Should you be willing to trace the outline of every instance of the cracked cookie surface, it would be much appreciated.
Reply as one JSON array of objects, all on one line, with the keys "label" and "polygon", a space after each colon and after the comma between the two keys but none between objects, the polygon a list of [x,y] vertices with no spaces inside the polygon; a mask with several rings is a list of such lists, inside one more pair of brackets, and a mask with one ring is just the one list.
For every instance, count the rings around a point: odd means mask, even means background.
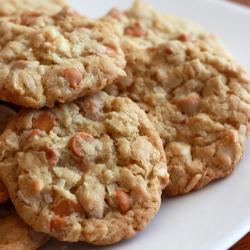
[{"label": "cracked cookie surface", "polygon": [[92,96],[80,98],[69,104],[57,104],[52,109],[44,108],[37,110],[23,108],[1,136],[0,149],[2,153],[0,165],[0,175],[5,184],[21,218],[36,230],[47,233],[56,238],[67,241],[85,241],[95,244],[108,244],[116,242],[124,238],[129,238],[133,236],[139,231],[144,229],[157,212],[160,206],[162,189],[167,185],[169,178],[163,146],[159,135],[145,113],[128,98],[114,97],[100,91]]},{"label": "cracked cookie surface", "polygon": [[23,14],[8,20],[0,20],[0,90],[1,94],[0,99],[9,102],[22,106],[34,108],[40,108],[44,106],[52,107],[55,102],[67,103],[81,96],[89,95],[98,91],[104,87],[117,81],[121,76],[125,76],[124,68],[125,64],[124,55],[119,45],[119,42],[110,25],[101,21],[82,16],[70,8],[65,8],[60,12],[51,16],[44,14],[25,12]]},{"label": "cracked cookie surface", "polygon": [[170,181],[165,190],[168,194],[173,195],[183,194],[201,188],[212,180],[230,175],[242,158],[245,150],[245,146],[249,135],[250,101],[250,81],[248,73],[239,65],[224,54],[202,41],[190,42],[175,41],[171,41],[143,50],[134,51],[126,56],[127,62],[126,70],[128,77],[120,80],[117,84],[104,89],[111,95],[129,97],[145,111],[159,133],[164,145],[170,177]]}]

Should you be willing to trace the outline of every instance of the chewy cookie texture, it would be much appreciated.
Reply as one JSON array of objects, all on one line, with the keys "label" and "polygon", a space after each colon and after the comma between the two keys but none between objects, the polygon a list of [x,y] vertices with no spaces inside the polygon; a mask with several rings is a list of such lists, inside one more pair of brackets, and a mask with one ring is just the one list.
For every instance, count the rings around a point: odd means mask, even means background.
[{"label": "chewy cookie texture", "polygon": [[44,108],[39,110],[23,109],[11,122],[1,137],[0,149],[2,153],[0,167],[1,177],[18,212],[22,219],[36,230],[41,231],[61,240],[72,241],[81,240],[96,244],[108,244],[116,242],[124,238],[130,238],[145,227],[157,212],[160,207],[162,189],[168,184],[168,176],[165,155],[160,137],[144,112],[128,98],[113,97],[101,91],[96,94],[87,98],[79,99],[69,104],[59,104],[50,109]]}]

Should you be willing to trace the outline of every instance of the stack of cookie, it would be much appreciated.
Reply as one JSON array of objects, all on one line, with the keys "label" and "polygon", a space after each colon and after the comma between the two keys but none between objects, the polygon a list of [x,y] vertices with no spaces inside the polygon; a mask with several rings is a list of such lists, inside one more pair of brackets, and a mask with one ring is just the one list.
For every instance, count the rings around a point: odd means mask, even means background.
[{"label": "stack of cookie", "polygon": [[[1,179],[18,214],[28,229],[41,234],[37,247],[46,241],[49,236],[65,241],[85,241],[95,244],[110,244],[133,236],[139,231],[144,229],[160,208],[162,191],[168,183],[169,179],[163,145],[158,133],[143,110],[128,98],[112,96],[100,90],[109,85],[114,84],[121,78],[127,76],[124,70],[126,63],[124,53],[120,47],[119,40],[111,26],[103,21],[82,16],[70,8],[65,8],[54,14],[43,12],[22,12],[3,17],[0,21],[1,48],[0,53],[0,84],[1,100],[22,107],[16,116],[9,122],[1,136],[0,143],[1,160],[0,165]],[[8,234],[4,234],[0,243],[1,248],[11,243]],[[12,213],[3,209],[9,218]],[[4,216],[2,223],[10,223]],[[27,245],[19,241],[18,245]],[[20,241],[24,238],[18,237]],[[34,245],[30,244],[32,250]]]},{"label": "stack of cookie", "polygon": [[[248,74],[230,56],[218,39],[200,26],[170,15],[158,13],[149,6],[137,0],[129,10],[122,12],[115,8],[99,20],[80,15],[64,1],[49,0],[37,1],[34,6],[30,0],[16,1],[7,1],[0,13],[0,98],[5,104],[0,110],[8,119],[0,120],[4,128],[0,138],[0,224],[9,226],[22,225],[17,233],[23,237],[11,236],[0,228],[0,248],[36,249],[52,237],[67,242],[84,241],[99,245],[110,244],[133,236],[147,226],[160,208],[162,191],[173,196],[199,189],[214,179],[225,177],[231,174],[243,156],[250,129],[250,80]],[[15,107],[18,113],[7,111],[11,107]],[[24,3],[29,5],[29,10],[22,10]]]}]

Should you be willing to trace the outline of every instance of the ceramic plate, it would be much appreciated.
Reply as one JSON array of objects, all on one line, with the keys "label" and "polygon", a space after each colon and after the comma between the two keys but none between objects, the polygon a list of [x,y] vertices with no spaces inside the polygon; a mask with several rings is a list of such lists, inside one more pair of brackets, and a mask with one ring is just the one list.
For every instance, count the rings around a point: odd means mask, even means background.
[{"label": "ceramic plate", "polygon": [[[163,195],[161,209],[155,217],[145,229],[134,237],[127,240],[123,240],[117,244],[105,246],[95,246],[83,242],[73,243],[60,242],[54,239],[50,240],[41,250],[60,249],[80,250],[84,249],[93,250],[128,250],[153,250],[151,249],[160,250],[223,250],[227,249],[237,241],[250,230],[250,143],[248,143],[245,155],[242,161],[238,166],[233,174],[227,178],[212,182],[201,190],[177,197],[171,198]],[[200,24],[209,31],[217,35],[222,41],[228,50],[235,59],[250,72],[250,9],[221,0],[144,0],[152,5],[156,10],[185,18]],[[122,9],[129,8],[132,4],[132,0],[121,1],[113,0],[93,0],[87,1],[71,0],[72,5],[81,13],[93,17],[100,17],[109,11],[109,9],[116,6]]]}]

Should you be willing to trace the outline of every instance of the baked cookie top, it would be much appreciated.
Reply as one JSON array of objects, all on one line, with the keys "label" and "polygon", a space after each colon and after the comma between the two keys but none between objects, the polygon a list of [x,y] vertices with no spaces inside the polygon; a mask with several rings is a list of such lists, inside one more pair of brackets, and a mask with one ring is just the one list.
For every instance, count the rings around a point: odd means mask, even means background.
[{"label": "baked cookie top", "polygon": [[154,216],[160,207],[162,189],[168,184],[168,176],[165,156],[162,142],[157,132],[143,111],[128,98],[114,97],[108,95],[104,92],[100,91],[94,95],[80,98],[69,104],[57,104],[52,109],[44,108],[37,110],[24,108],[8,126],[0,138],[0,150],[1,154],[0,175],[21,218],[35,229],[49,234],[54,237],[64,241],[85,241],[95,244],[108,244],[116,242],[122,239],[131,237],[144,228]]},{"label": "baked cookie top", "polygon": [[7,201],[6,203],[0,204],[0,250],[33,250],[37,249],[41,246],[47,242],[50,237],[49,235],[39,232],[35,231],[23,221],[21,219],[16,212],[14,206]]},{"label": "baked cookie top", "polygon": [[201,26],[188,20],[169,14],[161,13],[153,9],[149,4],[136,0],[135,0],[133,6],[129,9],[125,11],[121,11],[117,8],[112,9],[101,19],[111,24],[118,36],[120,37],[122,49],[126,52],[130,52],[136,49],[141,49],[149,47],[171,40],[179,40],[183,41],[200,39],[209,43],[219,49],[226,51],[217,36],[211,34]]},{"label": "baked cookie top", "polygon": [[247,139],[249,135],[250,99],[250,80],[248,74],[242,67],[225,55],[202,41],[193,42],[189,41],[183,42],[174,40],[143,50],[139,50],[127,55],[127,63],[126,70],[128,77],[121,80],[116,84],[105,89],[111,95],[129,97],[145,111],[159,133],[164,145],[170,177],[170,182],[165,191],[171,195],[177,195],[201,188],[212,180],[230,175],[243,156]]},{"label": "baked cookie top", "polygon": [[64,103],[69,102],[81,96],[93,94],[104,87],[113,83],[122,76],[125,76],[124,68],[125,64],[124,55],[119,45],[118,39],[110,25],[101,21],[77,14],[74,10],[66,8],[54,15],[50,16],[45,14],[31,12],[26,12],[14,18],[0,20],[0,93],[1,91],[0,99],[9,102],[26,107],[39,108],[45,106],[52,107],[56,101]]},{"label": "baked cookie top", "polygon": [[37,1],[31,0],[1,0],[0,17],[13,16],[20,13],[20,12],[27,11],[34,11],[41,12],[49,14],[54,14],[60,11],[65,7],[69,7],[69,3],[65,0],[41,0]]}]

